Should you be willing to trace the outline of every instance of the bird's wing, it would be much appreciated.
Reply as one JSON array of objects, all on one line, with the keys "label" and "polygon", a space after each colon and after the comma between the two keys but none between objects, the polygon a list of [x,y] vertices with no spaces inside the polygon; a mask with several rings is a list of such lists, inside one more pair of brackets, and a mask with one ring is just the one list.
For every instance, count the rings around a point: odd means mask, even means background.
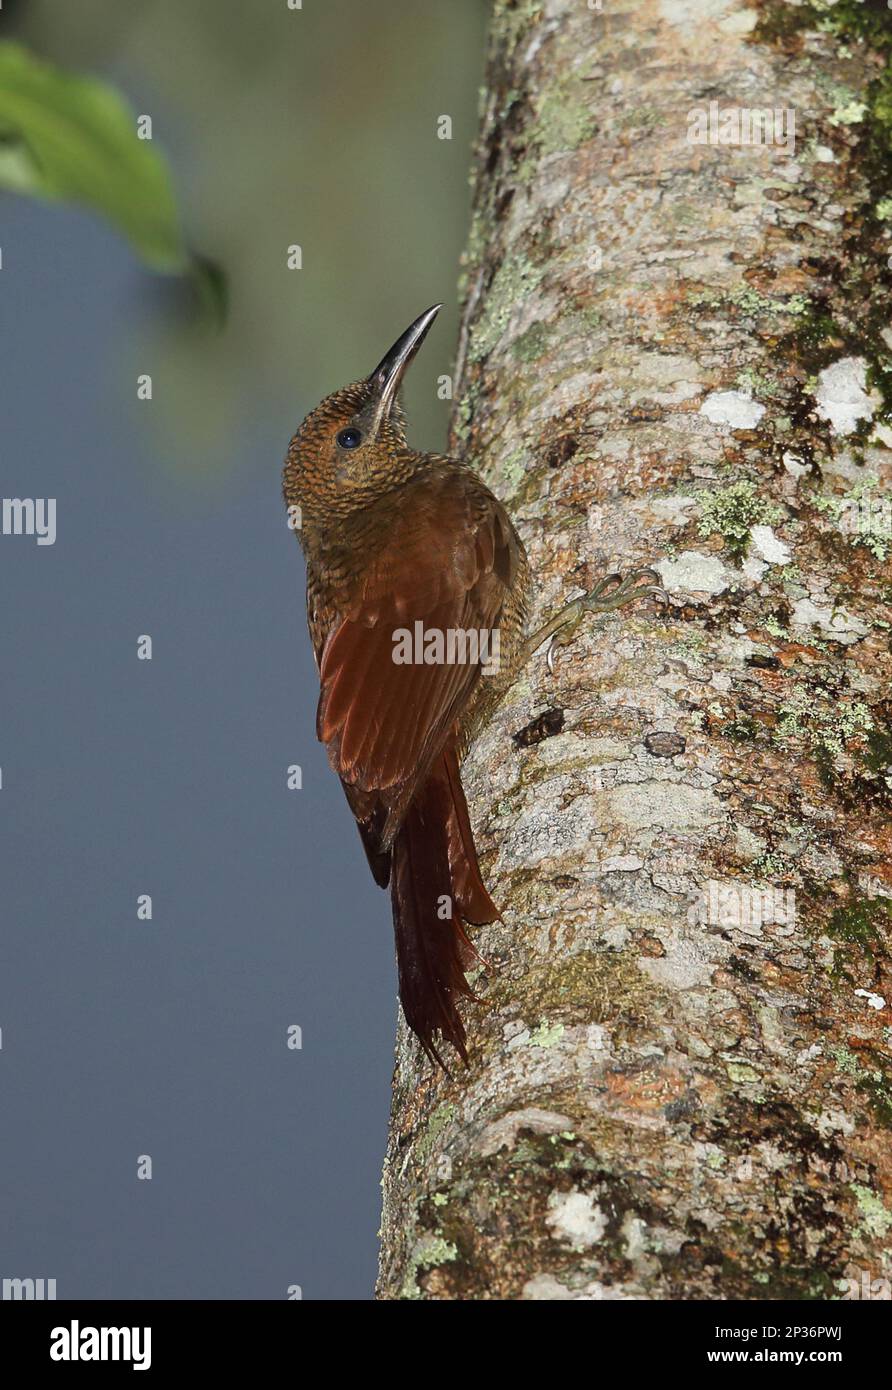
[{"label": "bird's wing", "polygon": [[408,485],[400,491],[398,502],[382,511],[382,527],[372,529],[384,539],[365,564],[360,582],[341,607],[340,618],[328,633],[320,658],[321,692],[317,716],[317,734],[327,746],[331,763],[346,783],[365,791],[384,792],[414,786],[443,747],[455,721],[481,675],[481,662],[398,663],[394,659],[398,631],[413,633],[419,621],[425,633],[458,631],[491,633],[497,627],[505,596],[514,578],[517,562],[513,532],[503,508],[482,485],[471,487],[463,474]]}]

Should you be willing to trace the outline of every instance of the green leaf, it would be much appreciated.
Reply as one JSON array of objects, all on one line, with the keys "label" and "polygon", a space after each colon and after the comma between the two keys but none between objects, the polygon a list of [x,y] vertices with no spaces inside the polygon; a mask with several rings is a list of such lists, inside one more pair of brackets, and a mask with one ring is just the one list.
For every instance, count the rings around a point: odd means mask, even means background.
[{"label": "green leaf", "polygon": [[0,187],[48,199],[76,201],[101,214],[123,233],[144,262],[160,272],[181,273],[191,270],[193,262],[181,232],[168,166],[151,141],[138,139],[136,117],[116,91],[101,81],[70,74],[41,61],[14,42],[0,42]]},{"label": "green leaf", "polygon": [[229,307],[228,284],[225,272],[218,264],[208,258],[195,254],[191,261],[191,276],[198,302],[200,315],[205,321],[214,325],[218,330],[222,330],[226,322]]}]

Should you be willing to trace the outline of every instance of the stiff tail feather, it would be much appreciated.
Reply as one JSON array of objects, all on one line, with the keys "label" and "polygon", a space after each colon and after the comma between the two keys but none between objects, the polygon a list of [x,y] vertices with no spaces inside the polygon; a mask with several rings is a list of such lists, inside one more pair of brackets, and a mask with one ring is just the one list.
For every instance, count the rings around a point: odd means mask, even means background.
[{"label": "stiff tail feather", "polygon": [[446,1068],[434,1042],[437,1034],[452,1045],[467,1064],[466,1033],[457,1005],[458,996],[474,997],[464,975],[477,957],[464,929],[465,921],[476,924],[494,921],[499,915],[482,882],[454,749],[445,750],[414,797],[392,847],[391,888],[401,1001],[406,1019],[428,1056]]}]

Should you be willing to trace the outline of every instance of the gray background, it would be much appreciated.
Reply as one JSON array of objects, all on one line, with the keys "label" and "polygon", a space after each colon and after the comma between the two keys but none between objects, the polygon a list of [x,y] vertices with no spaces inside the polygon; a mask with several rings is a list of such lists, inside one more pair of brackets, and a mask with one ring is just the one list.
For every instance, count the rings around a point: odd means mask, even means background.
[{"label": "gray background", "polygon": [[[138,113],[153,114],[156,141],[168,154],[192,242],[227,268],[233,312],[221,338],[200,331],[181,290],[141,269],[125,243],[87,212],[0,196],[2,367],[0,495],[57,498],[57,544],[0,536],[2,931],[0,935],[0,1277],[55,1277],[59,1298],[283,1298],[295,1282],[309,1299],[371,1297],[396,1010],[389,899],[373,885],[339,786],[314,738],[315,678],[303,617],[303,559],[284,523],[279,472],[290,432],[322,395],[368,370],[412,317],[437,298],[447,305],[414,369],[407,398],[415,443],[443,448],[446,406],[436,400],[436,375],[449,370],[455,339],[455,280],[467,223],[467,172],[482,65],[483,5],[474,0],[308,1],[299,15],[271,3],[23,0],[0,15],[0,38],[14,37],[50,59],[115,81]],[[137,373],[153,374],[154,401],[136,402]],[[456,123],[452,142],[436,140],[436,117],[448,112]],[[285,247],[302,243],[304,270],[285,270]],[[305,789],[286,791],[285,768],[301,763]],[[136,898],[152,894],[153,921],[137,921]],[[152,634],[153,661],[137,661],[137,637]],[[137,1181],[138,1155],[153,1156],[153,1180]],[[303,1028],[303,1051],[285,1047],[289,1024]]]}]

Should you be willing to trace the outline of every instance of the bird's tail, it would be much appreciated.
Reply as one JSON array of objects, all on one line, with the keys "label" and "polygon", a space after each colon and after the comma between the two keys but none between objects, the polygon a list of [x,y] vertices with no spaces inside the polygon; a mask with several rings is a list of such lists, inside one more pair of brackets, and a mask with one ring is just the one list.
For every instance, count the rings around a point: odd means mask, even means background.
[{"label": "bird's tail", "polygon": [[455,748],[449,748],[438,758],[412,802],[392,846],[391,888],[401,1002],[406,1020],[430,1058],[444,1065],[434,1041],[437,1034],[453,1045],[467,1063],[465,1030],[457,1006],[458,995],[473,996],[464,974],[477,958],[463,925],[493,922],[499,915],[481,879]]}]

